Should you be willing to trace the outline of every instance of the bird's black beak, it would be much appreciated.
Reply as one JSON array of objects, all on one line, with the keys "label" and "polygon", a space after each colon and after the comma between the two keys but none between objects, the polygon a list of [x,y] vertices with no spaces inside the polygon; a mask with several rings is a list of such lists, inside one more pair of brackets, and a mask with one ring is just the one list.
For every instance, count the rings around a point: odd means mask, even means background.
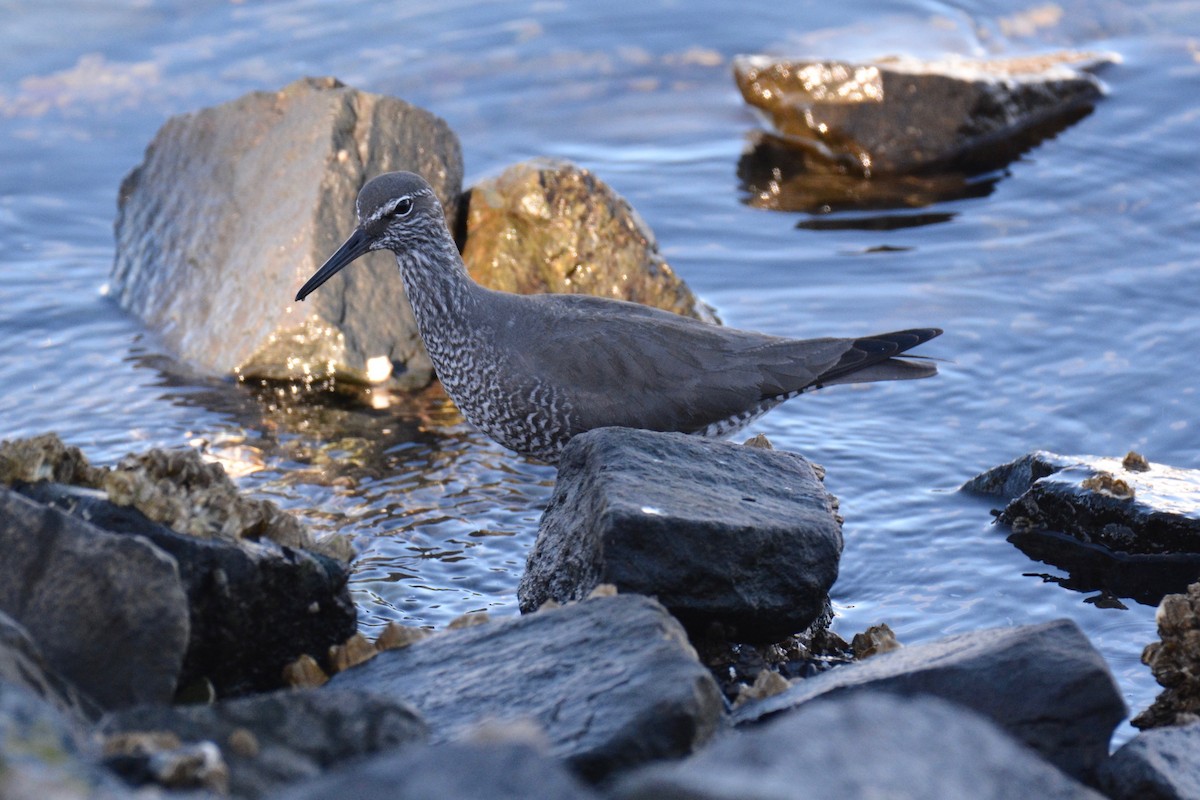
[{"label": "bird's black beak", "polygon": [[296,301],[302,301],[336,273],[370,250],[371,239],[362,228],[357,228],[354,232],[311,278],[302,286],[296,296]]}]

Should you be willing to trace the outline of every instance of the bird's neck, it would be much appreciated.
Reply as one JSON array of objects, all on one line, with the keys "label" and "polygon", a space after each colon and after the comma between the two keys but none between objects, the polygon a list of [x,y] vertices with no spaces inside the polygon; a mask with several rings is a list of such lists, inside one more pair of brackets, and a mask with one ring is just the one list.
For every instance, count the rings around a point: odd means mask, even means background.
[{"label": "bird's neck", "polygon": [[451,238],[447,235],[420,248],[413,248],[396,254],[406,293],[409,299],[419,331],[436,363],[439,350],[460,345],[465,338],[473,338],[479,292],[483,290],[469,275]]}]

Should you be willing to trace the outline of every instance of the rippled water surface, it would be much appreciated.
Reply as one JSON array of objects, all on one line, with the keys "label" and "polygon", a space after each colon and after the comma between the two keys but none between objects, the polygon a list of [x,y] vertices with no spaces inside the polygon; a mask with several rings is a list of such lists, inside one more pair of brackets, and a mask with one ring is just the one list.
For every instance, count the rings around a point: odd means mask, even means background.
[{"label": "rippled water surface", "polygon": [[[860,4],[673,2],[390,3],[1,2],[0,143],[0,437],[56,431],[101,463],[150,446],[195,446],[226,463],[246,487],[299,512],[318,530],[350,534],[361,553],[353,583],[364,629],[395,619],[438,626],[466,610],[516,614],[514,592],[555,472],[515,457],[472,431],[436,387],[413,397],[308,396],[190,375],[103,294],[113,254],[111,227],[118,185],[166,117],[313,75],[334,75],[357,88],[400,96],[445,118],[463,140],[468,183],[534,155],[565,157],[593,170],[630,200],[656,233],[669,262],[729,324],[797,337],[859,334],[926,324],[947,329],[926,351],[947,360],[938,379],[914,383],[835,388],[791,402],[755,425],[776,444],[824,464],[845,518],[846,550],[834,596],[843,635],[886,621],[907,644],[982,627],[1073,617],[1106,655],[1135,711],[1150,702],[1157,688],[1138,656],[1154,635],[1153,608],[1062,587],[1062,572],[1024,556],[990,522],[989,503],[957,494],[954,487],[978,471],[1036,448],[1120,456],[1130,448],[1177,467],[1200,467],[1197,424],[1200,174],[1195,142],[1200,120],[1199,2],[1007,4],[868,1]],[[817,216],[752,208],[738,180],[738,162],[757,126],[729,76],[732,55],[750,52],[853,58],[888,54],[1018,54],[1059,48],[1114,51],[1124,60],[1101,73],[1111,92],[1091,115],[998,174],[979,196],[871,217],[924,216],[871,225],[852,211]]]}]

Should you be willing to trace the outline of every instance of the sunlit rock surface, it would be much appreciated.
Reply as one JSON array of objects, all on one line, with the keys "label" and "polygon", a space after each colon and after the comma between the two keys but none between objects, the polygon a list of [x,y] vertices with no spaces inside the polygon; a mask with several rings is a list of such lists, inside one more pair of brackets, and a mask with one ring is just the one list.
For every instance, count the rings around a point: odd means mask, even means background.
[{"label": "sunlit rock surface", "polygon": [[1133,724],[1141,728],[1146,728],[1200,722],[1200,583],[1193,583],[1184,594],[1167,595],[1160,605],[1156,616],[1160,641],[1149,644],[1143,652],[1142,661],[1150,667],[1156,679],[1164,688],[1151,706],[1134,718]]},{"label": "sunlit rock surface", "polygon": [[278,92],[255,92],[223,105],[171,118],[146,150],[145,160],[127,176],[120,190],[112,293],[121,305],[145,321],[177,356],[212,373],[277,378],[306,378],[336,375],[363,382],[380,376],[379,360],[369,376],[368,361],[383,358],[394,367],[384,381],[396,386],[421,386],[431,379],[431,367],[416,330],[391,253],[373,253],[301,304],[292,301],[297,290],[354,229],[356,195],[366,180],[383,172],[403,169],[421,173],[437,191],[453,230],[457,222],[462,174],[461,152],[457,137],[440,118],[397,99],[360,92],[329,78],[298,80]]},{"label": "sunlit rock surface", "polygon": [[1062,52],[1025,57],[985,60],[961,58],[932,61],[893,57],[866,63],[789,60],[763,56],[742,56],[734,60],[734,77],[747,103],[762,111],[776,133],[826,166],[864,176],[909,173],[934,169],[978,171],[1002,167],[1027,148],[1086,114],[1103,94],[1102,84],[1087,71],[1113,59],[1112,55]]},{"label": "sunlit rock surface", "polygon": [[474,279],[491,288],[518,293],[582,293],[627,300],[710,321],[714,319],[712,310],[697,299],[661,256],[653,233],[629,204],[591,172],[564,161],[536,159],[509,167],[497,177],[480,182],[470,192],[464,260]]}]

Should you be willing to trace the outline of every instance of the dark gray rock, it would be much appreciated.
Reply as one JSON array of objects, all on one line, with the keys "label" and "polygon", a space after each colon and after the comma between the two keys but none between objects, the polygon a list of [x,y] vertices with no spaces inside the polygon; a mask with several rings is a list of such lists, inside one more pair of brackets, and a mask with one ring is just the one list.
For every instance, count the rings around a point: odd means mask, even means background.
[{"label": "dark gray rock", "polygon": [[1200,470],[1181,469],[1147,462],[1135,453],[1123,459],[1057,455],[1040,450],[983,473],[964,484],[963,491],[999,497],[1009,501],[997,521],[1011,527],[1010,540],[1030,556],[1069,571],[1073,588],[1104,590],[1148,604],[1157,604],[1165,594],[1183,592],[1200,571]]},{"label": "dark gray rock", "polygon": [[0,609],[26,628],[40,648],[48,664],[105,710],[143,703],[167,703],[173,697],[189,637],[188,602],[176,564],[170,556],[141,537],[115,535],[54,508],[43,506],[0,486],[0,605]]},{"label": "dark gray rock", "polygon": [[1025,798],[1099,800],[1102,796],[1067,777],[985,719],[965,709],[932,697],[904,698],[880,692],[863,692],[851,696],[820,700],[753,730],[730,734],[685,762],[647,767],[623,780],[612,794],[619,800],[788,800],[799,797],[846,798],[1020,800]]},{"label": "dark gray rock", "polygon": [[1100,786],[1112,800],[1200,800],[1200,721],[1183,726],[1159,728],[1141,733],[1122,746],[1100,770]]},{"label": "dark gray rock", "polygon": [[1061,620],[1039,625],[992,629],[957,635],[926,644],[905,647],[799,681],[786,692],[744,706],[733,715],[736,725],[758,722],[822,696],[865,689],[880,689],[908,695],[927,694],[955,702],[981,713],[1068,774],[1089,781],[1096,767],[1106,759],[1112,731],[1127,712],[1120,693],[1104,660],[1073,621]]},{"label": "dark gray rock", "polygon": [[707,740],[722,720],[723,703],[712,677],[697,660],[680,625],[655,601],[637,595],[593,599],[562,608],[446,632],[398,650],[387,650],[365,663],[334,676],[328,687],[369,689],[411,702],[428,722],[434,742],[456,739],[484,720],[531,720],[544,730],[552,755],[563,759],[582,776],[592,781],[653,759],[680,756]]},{"label": "dark gray rock", "polygon": [[576,436],[563,451],[555,489],[544,516],[518,591],[522,611],[532,611],[549,599],[564,601],[585,597],[597,584],[612,583],[621,590],[654,596],[689,627],[702,630],[715,621],[728,629],[731,638],[775,641],[805,628],[822,613],[829,588],[836,579],[842,544],[841,526],[833,512],[831,499],[810,464],[800,455],[737,445],[683,434],[606,427]]},{"label": "dark gray rock", "polygon": [[1026,149],[1085,115],[1103,95],[1103,85],[1087,71],[1112,61],[1113,56],[1068,52],[1004,59],[982,60],[958,59],[931,62],[908,58],[888,58],[866,63],[788,61],[762,56],[743,56],[734,60],[734,76],[746,102],[764,111],[780,135],[833,166],[864,177],[941,169],[989,170],[1003,166]]},{"label": "dark gray rock", "polygon": [[132,796],[124,787],[96,762],[96,755],[86,734],[74,722],[32,691],[0,678],[0,796],[6,800],[116,800]]},{"label": "dark gray rock", "polygon": [[[101,728],[106,735],[171,732],[176,735],[184,748],[203,742],[215,743],[228,767],[228,789],[234,796],[256,798],[299,780],[311,778],[340,763],[424,741],[427,729],[417,713],[405,703],[364,692],[321,689],[313,690],[287,690],[246,698],[222,701],[210,706],[140,707],[111,714],[102,721]],[[153,764],[164,760],[162,752],[110,757],[109,765],[137,784],[156,778]]]},{"label": "dark gray rock", "polygon": [[263,540],[232,541],[181,534],[151,520],[134,507],[116,505],[96,493],[44,482],[19,486],[21,493],[87,520],[110,533],[144,538],[175,559],[189,601],[190,637],[179,682],[181,687],[208,680],[221,696],[280,688],[284,666],[305,653],[325,662],[329,646],[340,643],[356,632],[356,611],[348,591],[348,567],[336,559]]},{"label": "dark gray rock", "polygon": [[30,691],[72,720],[83,723],[99,717],[100,710],[94,703],[81,694],[46,662],[40,650],[23,626],[5,613],[0,612],[0,680]]},{"label": "dark gray rock", "polygon": [[[382,172],[403,169],[422,173],[435,189],[455,231],[461,194],[462,164],[459,141],[443,120],[400,100],[357,91],[329,78],[299,80],[277,92],[255,92],[220,106],[171,118],[147,149],[144,162],[127,176],[120,190],[112,287],[119,304],[145,321],[179,357],[210,372],[280,378],[320,377],[329,365],[335,374],[365,381],[368,359],[386,357],[398,367],[392,385],[418,386],[429,382],[432,368],[419,339],[392,254],[373,254],[303,305],[290,302],[297,289],[350,232],[356,195],[366,180]],[[345,316],[347,306],[359,313]]]},{"label": "dark gray rock", "polygon": [[291,788],[277,796],[278,800],[323,800],[340,797],[362,800],[429,800],[433,798],[453,798],[457,800],[587,800],[598,796],[572,776],[560,763],[541,754],[527,745],[502,743],[485,744],[452,743],[407,748],[399,753],[381,756]]}]

